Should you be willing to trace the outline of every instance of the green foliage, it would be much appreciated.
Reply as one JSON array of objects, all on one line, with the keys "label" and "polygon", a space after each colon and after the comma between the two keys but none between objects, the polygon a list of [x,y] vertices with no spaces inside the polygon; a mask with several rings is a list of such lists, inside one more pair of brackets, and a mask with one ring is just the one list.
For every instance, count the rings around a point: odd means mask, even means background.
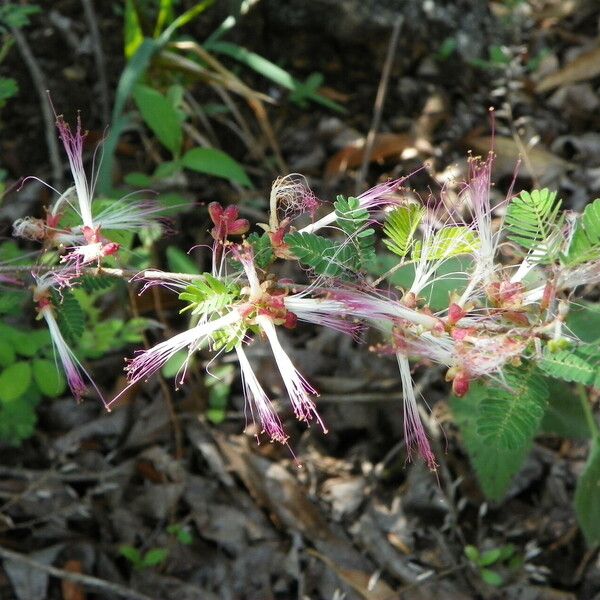
[{"label": "green foliage", "polygon": [[385,236],[383,242],[390,251],[403,258],[407,255],[413,246],[415,233],[424,215],[424,208],[414,203],[395,208],[387,217],[383,229]]},{"label": "green foliage", "polygon": [[181,123],[181,115],[169,100],[158,91],[146,85],[138,84],[133,90],[133,97],[137,107],[144,121],[156,136],[163,146],[169,150],[173,156],[178,157],[183,140],[183,131]]},{"label": "green foliage", "polygon": [[82,336],[85,326],[85,314],[78,300],[70,290],[66,290],[60,293],[52,292],[53,302],[57,313],[59,326],[66,339],[72,343],[76,343],[78,339]]},{"label": "green foliage", "polygon": [[180,350],[171,357],[165,364],[161,370],[162,375],[166,378],[174,378],[189,358],[190,364],[193,360],[193,356],[194,355],[190,356],[187,350]]},{"label": "green foliage", "polygon": [[575,494],[575,508],[578,522],[589,545],[596,545],[600,543],[600,438],[596,435],[593,441],[591,450],[584,470],[578,481]]},{"label": "green foliage", "polygon": [[13,28],[20,29],[30,24],[30,20],[29,17],[42,11],[41,8],[34,4],[28,5],[24,5],[9,3],[8,2],[0,6],[0,31],[9,28]]},{"label": "green foliage", "polygon": [[479,406],[479,414],[477,422],[477,431],[484,442],[495,448],[513,450],[529,445],[538,429],[547,404],[548,392],[546,381],[539,372],[530,367],[516,369],[506,369],[505,376],[506,387],[498,384],[489,385],[485,397],[481,399]]},{"label": "green foliage", "polygon": [[538,366],[547,374],[555,378],[570,382],[575,382],[596,387],[600,390],[600,352],[594,344],[589,346],[581,346],[574,349],[560,350],[556,352],[552,352],[547,348],[544,352],[542,359]]},{"label": "green foliage", "polygon": [[588,439],[590,435],[585,415],[580,401],[573,393],[572,387],[563,381],[548,378],[549,402],[541,424],[541,433],[567,438],[580,439]]},{"label": "green foliage", "polygon": [[600,199],[596,199],[591,203],[586,206],[582,215],[577,220],[574,233],[567,251],[566,255],[562,257],[565,264],[569,266],[573,266],[585,262],[600,259]]},{"label": "green foliage", "polygon": [[472,253],[476,250],[479,244],[477,237],[468,227],[462,226],[456,226],[452,227],[445,227],[436,232],[432,239],[421,242],[417,241],[415,244],[412,257],[413,260],[419,260],[422,254],[425,256],[428,261],[436,261],[445,260],[455,256]]},{"label": "green foliage", "polygon": [[[542,395],[543,385],[538,381],[539,375],[521,371],[523,379],[521,382],[517,370],[508,377],[513,386],[514,404],[519,405],[518,393],[523,391],[530,379],[534,380],[534,393],[525,392],[525,403],[529,407],[524,421],[510,401],[500,395],[510,395],[507,391],[494,392],[494,386],[476,382],[472,383],[468,393],[462,398],[452,397],[450,404],[453,414],[462,434],[463,442],[480,483],[483,492],[492,500],[500,500],[506,492],[514,475],[519,471],[525,458],[529,451],[535,431],[535,421],[542,418],[535,406],[545,402]],[[511,414],[517,416],[507,422],[503,415],[496,414],[495,409],[499,406],[507,406]],[[519,433],[505,435],[506,428],[514,422]],[[491,414],[492,425],[486,428],[483,420],[485,414]],[[485,436],[479,432],[483,424]],[[492,439],[498,439],[500,443],[494,444]]]},{"label": "green foliage", "polygon": [[269,235],[266,232],[260,235],[254,232],[248,236],[247,241],[253,247],[254,262],[257,267],[264,270],[268,268],[275,258],[272,247]]},{"label": "green foliage", "polygon": [[228,364],[226,365],[220,365],[209,375],[205,379],[205,384],[208,389],[209,395],[209,407],[206,413],[207,418],[214,424],[222,423],[226,417],[226,411],[231,393],[231,388],[235,374],[235,370],[233,365]]},{"label": "green foliage", "polygon": [[600,305],[588,302],[580,301],[576,305],[572,305],[567,316],[566,324],[568,328],[577,338],[583,342],[590,343],[600,340]]},{"label": "green foliage", "polygon": [[4,369],[0,374],[0,401],[5,404],[9,403],[14,401],[24,394],[29,389],[32,379],[32,369],[30,363],[26,361],[20,361],[12,364]]},{"label": "green foliage", "polygon": [[19,89],[18,85],[15,79],[12,78],[0,77],[0,109],[4,106],[9,99],[13,97],[18,93]]},{"label": "green foliage", "polygon": [[185,252],[174,246],[169,246],[166,251],[167,263],[170,271],[177,273],[200,274],[199,270],[195,262]]},{"label": "green foliage", "polygon": [[123,545],[119,547],[119,553],[129,561],[133,565],[136,570],[141,570],[159,565],[165,562],[169,554],[169,550],[166,548],[156,548],[149,550],[144,555],[136,548],[129,545]]},{"label": "green foliage", "polygon": [[354,261],[355,255],[351,246],[347,245],[343,246],[316,234],[304,232],[294,232],[286,235],[284,239],[290,250],[302,264],[314,270],[315,274],[331,277],[339,277],[345,274],[350,266]]},{"label": "green foliage", "polygon": [[261,56],[231,42],[217,41],[208,41],[203,45],[209,51],[228,56],[250,68],[280,86],[288,89],[292,92],[290,99],[302,107],[306,106],[308,101],[312,101],[338,112],[345,112],[344,108],[340,105],[319,94],[318,89],[321,85],[323,80],[322,75],[315,73],[311,74],[304,83],[297,80],[288,72]]},{"label": "green foliage", "polygon": [[240,184],[245,187],[251,188],[252,184],[247,174],[242,166],[225,152],[212,148],[193,148],[184,154],[181,161],[183,166],[191,170],[201,173],[211,175],[229,180]]},{"label": "green foliage", "polygon": [[563,220],[559,213],[561,201],[556,199],[557,194],[546,189],[529,192],[523,191],[511,201],[508,206],[505,221],[508,231],[508,239],[520,245],[530,252],[528,260],[542,263],[551,263],[557,258],[563,239],[560,229]]},{"label": "green foliage", "polygon": [[167,532],[170,534],[175,536],[178,542],[184,545],[190,545],[194,542],[194,537],[189,527],[183,524],[175,523],[167,527]]},{"label": "green foliage", "polygon": [[239,298],[240,288],[236,284],[219,280],[208,273],[204,273],[197,280],[187,286],[186,290],[179,295],[179,299],[189,304],[179,312],[191,311],[192,315],[209,315],[225,308]]},{"label": "green foliage", "polygon": [[496,587],[503,585],[504,581],[503,577],[496,571],[488,568],[495,565],[501,567],[507,564],[510,568],[514,569],[520,566],[522,562],[521,558],[515,554],[515,547],[511,543],[504,546],[480,552],[475,546],[469,545],[465,546],[464,553],[473,566],[478,572],[482,580],[489,585]]},{"label": "green foliage", "polygon": [[34,359],[32,362],[32,371],[33,379],[38,388],[43,395],[52,398],[58,397],[65,393],[67,388],[67,383],[64,375],[58,366],[56,362],[46,359]]},{"label": "green foliage", "polygon": [[349,249],[355,248],[355,255],[353,268],[357,270],[365,266],[375,259],[375,246],[374,229],[368,226],[370,217],[368,211],[360,206],[360,202],[357,198],[351,197],[347,199],[340,195],[334,204],[336,216],[336,223],[340,228],[348,237]]}]

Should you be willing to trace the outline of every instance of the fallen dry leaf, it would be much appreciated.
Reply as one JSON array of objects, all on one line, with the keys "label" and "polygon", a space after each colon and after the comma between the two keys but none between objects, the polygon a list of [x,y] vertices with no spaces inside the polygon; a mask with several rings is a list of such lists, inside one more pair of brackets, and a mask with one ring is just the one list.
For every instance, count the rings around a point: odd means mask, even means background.
[{"label": "fallen dry leaf", "polygon": [[[86,594],[84,589],[80,584],[64,579],[61,582],[61,587],[63,600],[86,600]],[[72,573],[83,574],[83,567],[80,561],[76,560],[68,560],[63,567],[64,570]]]},{"label": "fallen dry leaf", "polygon": [[309,549],[308,553],[316,557],[324,563],[343,581],[349,585],[356,591],[366,600],[398,600],[399,595],[383,581],[372,576],[367,573],[360,571],[341,567],[332,560],[317,552]]},{"label": "fallen dry leaf", "polygon": [[493,138],[488,136],[470,137],[466,140],[468,147],[485,156],[493,148],[496,156],[494,168],[496,176],[504,176],[513,174],[519,160],[522,159],[521,171],[542,183],[550,180],[570,167],[570,163],[539,146],[532,148],[525,148],[517,143],[513,138],[497,136]]},{"label": "fallen dry leaf", "polygon": [[591,79],[600,75],[600,46],[599,46],[580,55],[557,72],[546,77],[539,82],[536,87],[536,92],[542,93],[560,86],[574,83]]},{"label": "fallen dry leaf", "polygon": [[[375,137],[370,159],[372,163],[384,160],[394,156],[399,157],[406,149],[414,146],[415,141],[413,136],[409,134],[379,133]],[[365,144],[365,139],[363,138],[337,152],[328,162],[325,171],[325,178],[331,178],[336,176],[350,168],[354,168],[359,167],[362,163]]]}]

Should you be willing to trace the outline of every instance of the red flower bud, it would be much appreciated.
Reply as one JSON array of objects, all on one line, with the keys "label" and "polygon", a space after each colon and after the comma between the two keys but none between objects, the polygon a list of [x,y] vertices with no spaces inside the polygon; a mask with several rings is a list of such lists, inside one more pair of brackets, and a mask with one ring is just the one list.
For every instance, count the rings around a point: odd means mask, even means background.
[{"label": "red flower bud", "polygon": [[459,371],[455,376],[453,380],[452,389],[454,394],[458,397],[462,397],[468,392],[470,385],[470,380],[467,374],[463,371]]}]

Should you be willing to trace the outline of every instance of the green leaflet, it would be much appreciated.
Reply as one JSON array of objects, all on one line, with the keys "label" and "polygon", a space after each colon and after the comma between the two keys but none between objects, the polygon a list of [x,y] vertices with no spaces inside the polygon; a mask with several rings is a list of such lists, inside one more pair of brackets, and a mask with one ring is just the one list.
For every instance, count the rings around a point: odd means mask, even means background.
[{"label": "green leaflet", "polygon": [[551,192],[547,189],[529,191],[522,191],[519,196],[514,197],[508,206],[505,220],[505,224],[508,229],[508,239],[520,245],[530,252],[529,260],[541,263],[549,263],[554,261],[558,255],[563,239],[560,230],[563,220],[559,213],[562,201],[556,199],[556,192]]},{"label": "green leaflet", "polygon": [[437,231],[431,240],[422,241],[416,241],[412,256],[412,260],[419,260],[423,252],[428,261],[444,260],[451,257],[471,253],[477,249],[479,245],[479,241],[473,231],[465,226],[457,226],[453,227],[447,227]]},{"label": "green leaflet", "polygon": [[301,263],[313,269],[317,274],[332,277],[338,277],[344,275],[354,262],[355,255],[353,246],[338,244],[315,234],[303,232],[294,232],[286,235],[284,241]]},{"label": "green leaflet", "polygon": [[523,444],[517,448],[511,449],[504,447],[494,447],[478,434],[477,424],[479,419],[482,401],[488,396],[489,388],[480,382],[476,382],[471,385],[469,392],[463,398],[451,397],[450,406],[461,433],[464,445],[483,491],[487,497],[493,500],[500,500],[505,494],[514,476],[520,470],[524,460],[528,453],[531,446],[531,442]]},{"label": "green leaflet", "polygon": [[383,230],[387,237],[383,241],[389,250],[401,257],[405,257],[412,247],[414,235],[425,212],[423,207],[413,203],[405,206],[398,207],[391,212],[386,219]]},{"label": "green leaflet", "polygon": [[546,380],[539,372],[530,367],[515,369],[506,369],[504,374],[507,387],[492,383],[488,387],[486,396],[482,400],[480,404],[480,412],[477,421],[477,433],[492,447],[513,450],[529,444],[537,431],[546,408],[548,395],[548,390]]},{"label": "green leaflet", "polygon": [[542,359],[539,363],[539,367],[550,376],[570,382],[575,382],[595,387],[600,390],[600,351],[593,346],[582,346],[574,349],[562,350],[555,352],[546,349]]},{"label": "green leaflet", "polygon": [[247,242],[250,243],[253,249],[254,259],[255,265],[260,269],[267,269],[274,259],[274,255],[269,235],[266,232],[261,235],[253,231],[247,238]]},{"label": "green leaflet", "polygon": [[589,457],[584,470],[578,481],[575,494],[575,508],[578,522],[589,545],[600,544],[600,488],[599,484],[600,478],[600,440],[597,436],[593,441]]},{"label": "green leaflet", "polygon": [[199,279],[186,287],[186,290],[179,295],[179,299],[190,303],[179,312],[183,312],[190,310],[192,315],[202,314],[207,315],[211,313],[220,311],[232,303],[239,297],[240,289],[237,285],[219,280],[208,273],[204,273]]},{"label": "green leaflet", "polygon": [[340,228],[348,237],[348,246],[349,251],[354,253],[353,262],[353,267],[357,270],[375,259],[375,243],[374,228],[368,227],[369,221],[369,213],[365,208],[361,208],[359,199],[353,197],[345,198],[339,194],[334,204],[336,215],[336,223]]},{"label": "green leaflet", "polygon": [[572,266],[585,262],[600,259],[600,199],[596,199],[591,203],[587,205],[582,215],[578,219],[575,227],[575,231],[566,254],[562,258],[565,265]]},{"label": "green leaflet", "polygon": [[68,289],[60,294],[53,291],[52,294],[53,303],[56,308],[58,317],[58,323],[62,333],[72,342],[76,342],[80,338],[84,331],[85,325],[85,314],[79,302]]}]

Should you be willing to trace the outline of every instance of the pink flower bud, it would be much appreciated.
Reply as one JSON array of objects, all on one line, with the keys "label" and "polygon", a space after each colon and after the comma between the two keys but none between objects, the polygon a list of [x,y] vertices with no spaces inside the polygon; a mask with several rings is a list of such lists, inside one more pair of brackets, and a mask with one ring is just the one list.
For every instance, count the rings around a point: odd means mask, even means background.
[{"label": "pink flower bud", "polygon": [[462,397],[468,392],[470,385],[470,380],[468,375],[463,371],[458,371],[454,377],[452,387],[453,393],[458,397]]}]

